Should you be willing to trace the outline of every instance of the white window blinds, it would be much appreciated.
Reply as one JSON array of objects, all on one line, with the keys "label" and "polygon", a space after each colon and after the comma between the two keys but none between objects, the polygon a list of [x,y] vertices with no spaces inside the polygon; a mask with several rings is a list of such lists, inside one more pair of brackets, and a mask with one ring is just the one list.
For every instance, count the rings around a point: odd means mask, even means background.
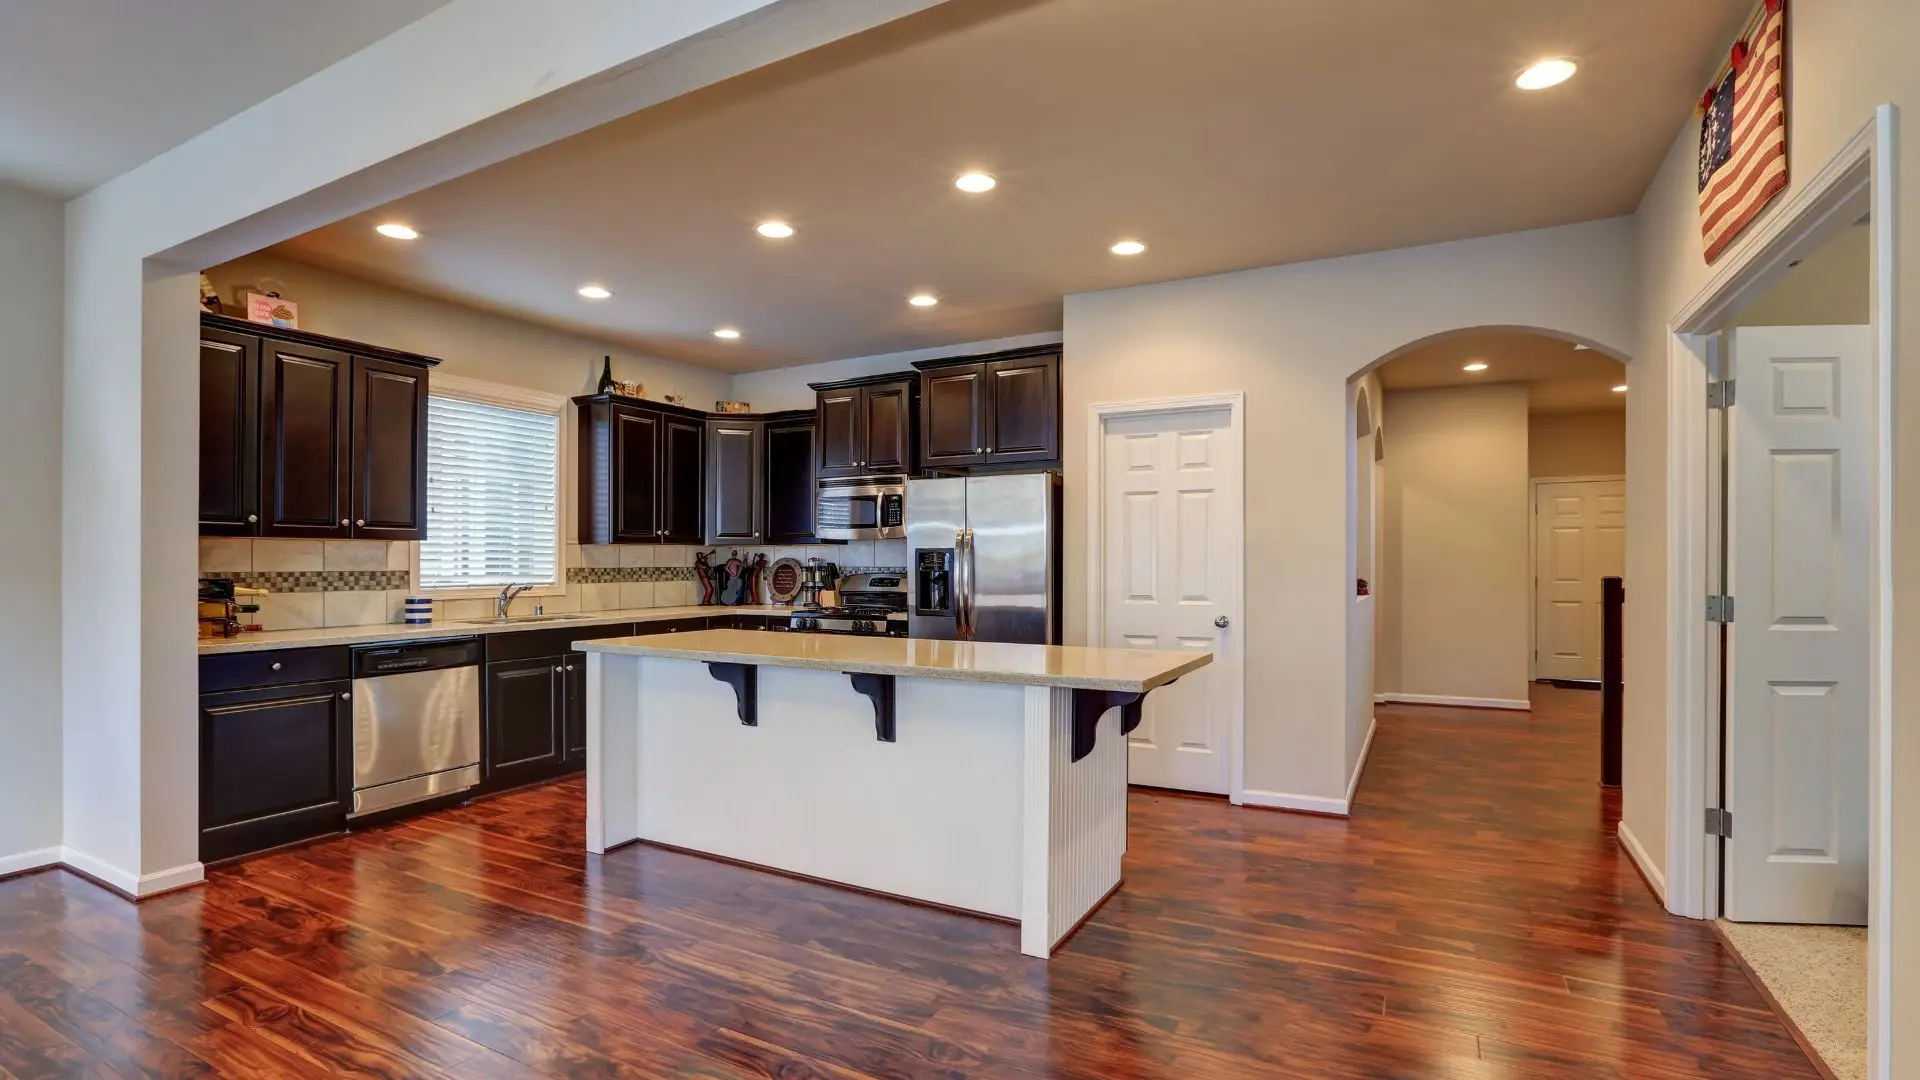
[{"label": "white window blinds", "polygon": [[501,586],[508,583],[557,584],[559,543],[559,416],[555,413],[527,410],[445,396],[429,396],[427,531],[419,550],[419,584],[422,590]]}]

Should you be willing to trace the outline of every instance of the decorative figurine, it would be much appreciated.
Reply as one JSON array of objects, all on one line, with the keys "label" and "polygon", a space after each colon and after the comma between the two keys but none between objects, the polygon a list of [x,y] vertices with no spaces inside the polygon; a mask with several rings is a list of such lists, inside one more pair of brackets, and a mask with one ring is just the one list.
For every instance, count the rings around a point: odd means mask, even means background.
[{"label": "decorative figurine", "polygon": [[[715,579],[716,571],[712,564],[713,557],[717,554],[717,549],[696,553],[695,560],[696,575],[701,589],[701,598],[699,602],[702,606],[713,606],[717,601],[719,586]],[[719,574],[725,574],[722,569]]]}]

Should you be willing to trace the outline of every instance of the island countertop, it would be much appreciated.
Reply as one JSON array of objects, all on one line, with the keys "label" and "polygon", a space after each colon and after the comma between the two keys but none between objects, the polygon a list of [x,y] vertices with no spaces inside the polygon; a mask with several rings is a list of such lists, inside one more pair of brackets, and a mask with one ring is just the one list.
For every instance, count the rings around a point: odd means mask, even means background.
[{"label": "island countertop", "polygon": [[575,642],[574,649],[592,653],[891,675],[916,678],[1144,693],[1211,663],[1212,654],[1179,651],[1121,649],[739,630],[704,630],[666,636],[618,638]]}]

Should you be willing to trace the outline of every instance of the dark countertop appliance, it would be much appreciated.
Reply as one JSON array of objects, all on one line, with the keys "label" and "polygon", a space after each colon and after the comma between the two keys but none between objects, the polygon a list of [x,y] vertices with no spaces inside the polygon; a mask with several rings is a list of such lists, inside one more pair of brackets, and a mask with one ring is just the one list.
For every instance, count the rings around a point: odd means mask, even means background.
[{"label": "dark countertop appliance", "polygon": [[789,619],[789,628],[795,631],[906,637],[908,628],[906,575],[896,573],[862,573],[846,575],[839,580],[840,605],[832,607],[817,606],[797,608]]}]

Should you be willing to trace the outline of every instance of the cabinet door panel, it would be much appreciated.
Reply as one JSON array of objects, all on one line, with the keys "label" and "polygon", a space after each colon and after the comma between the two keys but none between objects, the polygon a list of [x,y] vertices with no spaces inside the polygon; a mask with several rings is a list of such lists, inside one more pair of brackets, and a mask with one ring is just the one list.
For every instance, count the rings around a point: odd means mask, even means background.
[{"label": "cabinet door panel", "polygon": [[1052,460],[1060,458],[1058,354],[990,362],[985,367],[989,424],[987,461],[995,462]]},{"label": "cabinet door panel", "polygon": [[363,538],[397,541],[420,539],[424,533],[426,496],[427,370],[418,367],[355,357],[353,365],[353,474],[354,535]]},{"label": "cabinet door panel", "polygon": [[923,376],[922,405],[922,465],[926,468],[977,464],[982,461],[987,439],[986,367],[980,364],[968,364],[963,366],[931,370]]},{"label": "cabinet door panel", "polygon": [[698,544],[703,540],[705,519],[702,497],[705,429],[702,423],[669,414],[664,419],[661,482],[660,540],[665,543]]},{"label": "cabinet door panel", "polygon": [[278,688],[203,695],[200,700],[200,794],[201,858],[224,858],[341,829],[351,796],[351,682],[335,681]]},{"label": "cabinet door panel", "polygon": [[768,423],[765,430],[765,460],[764,471],[766,490],[765,542],[771,544],[811,543],[815,541],[816,483],[816,427],[813,421]]},{"label": "cabinet door panel", "polygon": [[908,386],[905,382],[865,387],[862,391],[862,426],[865,434],[866,448],[860,467],[863,472],[898,472],[907,470],[911,454],[909,434],[911,430]]},{"label": "cabinet door panel", "polygon": [[259,372],[260,340],[255,337],[210,329],[202,330],[200,349],[200,456],[199,515],[201,535],[216,536],[250,535],[259,532],[260,399]]},{"label": "cabinet door panel", "polygon": [[265,536],[327,538],[348,536],[349,422],[350,358],[344,353],[268,340],[263,341],[262,382],[262,532]]},{"label": "cabinet door panel", "polygon": [[709,513],[705,540],[710,543],[760,543],[762,531],[764,475],[762,469],[762,425],[755,421],[709,420],[708,425],[707,490]]},{"label": "cabinet door panel", "polygon": [[818,432],[818,475],[823,476],[841,476],[858,474],[864,450],[864,439],[861,421],[861,395],[858,389],[821,391],[817,396]]},{"label": "cabinet door panel", "polygon": [[658,541],[661,527],[659,523],[660,415],[649,411],[617,406],[612,411],[612,449],[614,460],[612,483],[614,543],[649,543]]},{"label": "cabinet door panel", "polygon": [[565,750],[562,723],[565,690],[564,660],[557,656],[487,664],[486,671],[487,772],[489,786],[505,787],[542,778],[558,769]]}]

